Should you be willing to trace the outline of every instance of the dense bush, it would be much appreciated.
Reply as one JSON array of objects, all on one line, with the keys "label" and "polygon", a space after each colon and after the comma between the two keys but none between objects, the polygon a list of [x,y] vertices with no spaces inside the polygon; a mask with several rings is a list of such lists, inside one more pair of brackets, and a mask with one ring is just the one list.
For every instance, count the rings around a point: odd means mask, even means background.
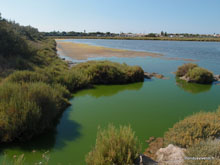
[{"label": "dense bush", "polygon": [[137,158],[139,153],[141,152],[140,147],[140,145],[132,130],[129,126],[122,126],[118,129],[113,126],[114,125],[110,125],[109,124],[108,129],[104,130],[99,129],[98,132],[95,146],[92,150],[86,157],[86,163],[89,165],[107,165],[116,164],[120,165],[125,164],[134,164],[135,159]]},{"label": "dense bush", "polygon": [[197,67],[193,68],[192,70],[188,70],[190,71],[185,75],[189,78],[189,80],[192,82],[204,84],[209,84],[213,82],[213,73],[212,73],[209,71],[203,68]]},{"label": "dense bush", "polygon": [[[216,140],[209,139],[205,141],[203,141],[201,142],[195,145],[194,145],[186,150],[186,157],[188,157],[189,159],[185,159],[185,162],[183,162],[187,165],[219,165],[220,163],[220,140],[214,139]],[[208,160],[193,160],[189,158],[201,158],[199,159],[205,158]]]},{"label": "dense bush", "polygon": [[188,72],[190,70],[196,67],[198,67],[198,65],[196,64],[190,63],[186,63],[188,64],[185,64],[179,67],[178,68],[176,72],[176,76],[179,77],[185,76]]},{"label": "dense bush", "polygon": [[68,102],[64,96],[68,96],[68,91],[65,90],[65,88],[56,86],[55,85],[56,89],[44,83],[32,83],[24,84],[10,83],[5,83],[0,86],[0,142],[7,142],[15,140],[24,140],[30,138],[34,135],[42,132],[52,126],[55,119],[59,114],[64,107],[68,105]]},{"label": "dense bush", "polygon": [[28,44],[27,43],[25,39],[23,38],[18,34],[15,31],[12,27],[8,22],[4,20],[0,20],[0,46],[1,44],[0,51],[0,56],[5,56],[3,57],[11,56],[15,56],[19,55],[24,56],[28,54],[29,52]]},{"label": "dense bush", "polygon": [[166,144],[173,144],[182,147],[189,147],[195,144],[197,144],[204,140],[208,138],[216,138],[220,136],[220,116],[219,111],[215,112],[203,112],[197,113],[191,116],[187,117],[183,120],[182,120],[177,123],[165,133],[164,139]]},{"label": "dense bush", "polygon": [[132,67],[125,64],[121,64],[108,61],[87,61],[89,62],[81,63],[73,67],[69,70],[68,69],[63,72],[59,76],[55,76],[53,77],[57,77],[57,82],[58,82],[67,87],[68,90],[72,92],[83,88],[89,87],[93,85],[102,84],[119,84],[130,83],[134,82],[143,81],[143,71],[140,67],[134,66]]},{"label": "dense bush", "polygon": [[129,66],[125,64],[121,64],[113,62],[107,61],[90,61],[88,62],[79,64],[71,69],[76,70],[74,69],[79,70],[88,77],[89,81],[93,84],[119,84],[135,82],[143,81],[144,79],[144,72],[141,67],[135,66]]},{"label": "dense bush", "polygon": [[71,71],[67,71],[60,76],[58,82],[65,86],[66,86],[69,91],[73,92],[80,89],[91,86],[91,83],[87,76],[80,71],[81,70],[76,70],[72,69]]},{"label": "dense bush", "polygon": [[49,82],[48,78],[42,74],[35,72],[31,71],[27,71],[27,70],[25,71],[17,71],[8,76],[6,81],[20,83],[36,82]]},{"label": "dense bush", "polygon": [[187,63],[189,64],[185,64],[177,68],[179,69],[176,72],[176,76],[181,78],[182,79],[188,81],[186,82],[190,82],[202,84],[209,84],[213,82],[214,81],[214,77],[212,72],[211,72],[206,69],[200,67],[199,68],[197,64]]}]

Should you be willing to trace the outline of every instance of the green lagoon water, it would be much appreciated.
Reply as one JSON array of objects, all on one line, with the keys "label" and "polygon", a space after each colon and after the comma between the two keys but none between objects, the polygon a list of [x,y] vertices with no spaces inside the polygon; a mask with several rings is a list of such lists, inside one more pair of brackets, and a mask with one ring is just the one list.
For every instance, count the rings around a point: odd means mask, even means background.
[{"label": "green lagoon water", "polygon": [[[52,131],[39,136],[29,142],[1,146],[1,161],[5,152],[7,156],[6,160],[12,160],[14,155],[25,154],[26,164],[33,164],[42,161],[42,154],[47,151],[50,152],[46,155],[50,157],[49,164],[61,164],[66,165],[71,164],[75,165],[85,164],[84,160],[86,155],[94,145],[98,126],[105,127],[111,122],[117,126],[130,124],[143,145],[143,151],[147,145],[145,142],[150,136],[161,137],[173,124],[187,116],[202,110],[207,111],[215,111],[220,103],[220,85],[204,85],[188,84],[181,81],[177,81],[172,73],[176,70],[178,66],[184,63],[184,61],[170,61],[147,57],[148,58],[106,58],[109,60],[121,62],[125,62],[131,65],[141,65],[145,71],[161,73],[170,78],[166,80],[154,79],[146,80],[142,83],[137,83],[125,85],[115,85],[103,86],[105,85],[96,86],[92,89],[88,89],[77,92],[71,100],[72,105],[64,112],[56,128]],[[206,65],[203,61],[198,61],[199,65],[212,69],[216,74],[220,69],[220,65],[216,62],[209,61]],[[220,57],[217,56],[216,60]]]}]

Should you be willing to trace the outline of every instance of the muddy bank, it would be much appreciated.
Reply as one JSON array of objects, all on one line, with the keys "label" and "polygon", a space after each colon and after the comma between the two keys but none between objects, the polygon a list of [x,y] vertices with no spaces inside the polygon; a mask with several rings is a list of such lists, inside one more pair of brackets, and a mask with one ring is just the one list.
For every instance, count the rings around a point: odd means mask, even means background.
[{"label": "muddy bank", "polygon": [[101,57],[151,57],[160,58],[168,60],[176,60],[193,61],[195,61],[191,59],[173,58],[166,57],[161,54],[146,52],[135,51],[119,49],[110,48],[85,44],[69,42],[60,42],[60,40],[56,40],[57,44],[57,50],[61,52],[65,55],[77,60],[87,60],[88,58]]}]

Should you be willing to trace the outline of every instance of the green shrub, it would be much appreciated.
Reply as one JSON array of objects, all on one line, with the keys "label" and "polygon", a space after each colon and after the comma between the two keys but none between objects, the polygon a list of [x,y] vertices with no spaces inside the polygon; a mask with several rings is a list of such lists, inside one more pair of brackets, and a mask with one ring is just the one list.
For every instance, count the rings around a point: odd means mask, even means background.
[{"label": "green shrub", "polygon": [[[220,163],[220,140],[214,139],[216,140],[209,139],[205,141],[202,141],[199,143],[195,145],[194,145],[186,150],[186,157],[188,157],[189,159],[185,159],[185,161],[184,163],[188,165],[219,165]],[[208,160],[190,160],[190,157],[191,158],[208,158]]]},{"label": "green shrub", "polygon": [[143,71],[140,67],[136,66],[132,66],[132,67],[125,64],[121,64],[108,61],[88,61],[90,62],[81,63],[73,67],[69,70],[65,70],[64,72],[54,75],[55,78],[56,76],[56,81],[67,87],[68,90],[72,92],[77,90],[99,84],[119,84],[130,83],[134,82],[143,81]]},{"label": "green shrub", "polygon": [[177,71],[176,72],[176,76],[179,77],[185,76],[188,72],[190,70],[196,67],[198,67],[198,65],[196,64],[190,63],[186,63],[188,64],[183,64],[182,66],[178,67]]},{"label": "green shrub", "polygon": [[68,91],[63,87],[59,85],[55,85],[52,87],[49,85],[41,82],[39,83],[25,83],[21,84],[15,83],[7,83],[0,84],[0,142],[9,142],[15,140],[23,140],[31,138],[33,135],[41,133],[45,130],[51,128],[53,125],[55,120],[62,111],[69,103],[64,96],[69,96]]},{"label": "green shrub", "polygon": [[189,79],[191,83],[192,82],[204,84],[209,84],[213,82],[213,73],[203,68],[197,67],[194,68],[190,70],[189,71],[186,75]]},{"label": "green shrub", "polygon": [[7,81],[11,82],[20,83],[36,82],[49,82],[48,78],[42,74],[35,72],[31,71],[27,71],[28,70],[24,71],[17,71],[13,73],[7,77]]},{"label": "green shrub", "polygon": [[131,126],[122,126],[118,129],[116,129],[113,125],[109,125],[107,130],[103,130],[99,129],[97,135],[96,144],[94,148],[92,150],[86,157],[86,163],[89,165],[107,165],[116,164],[120,165],[125,164],[133,164],[135,160],[138,156],[141,151],[140,148],[140,144],[134,134],[134,133],[130,127]]},{"label": "green shrub", "polygon": [[135,66],[129,66],[125,64],[122,64],[109,61],[90,61],[85,63],[81,63],[72,68],[74,70],[80,70],[83,74],[87,75],[86,76],[92,84],[122,84],[135,82],[139,82],[144,80],[144,72],[141,67]]},{"label": "green shrub", "polygon": [[[0,87],[0,141],[2,142],[6,142],[14,140],[19,138],[24,135],[25,131],[29,132],[32,128],[36,128],[41,115],[40,108],[36,103],[28,99],[28,95],[26,91],[18,84],[17,84],[8,83],[1,86]],[[28,134],[25,136],[29,136]]]},{"label": "green shrub", "polygon": [[185,119],[180,121],[177,123],[165,133],[164,139],[166,144],[173,144],[182,147],[189,147],[195,144],[197,144],[204,140],[208,138],[216,138],[220,136],[220,117],[219,112],[201,112],[193,115],[185,118]]},{"label": "green shrub", "polygon": [[28,93],[30,100],[31,101],[35,102],[40,108],[41,112],[41,122],[40,120],[42,130],[49,128],[53,126],[54,119],[59,115],[68,104],[68,102],[64,99],[63,98],[64,93],[63,92],[62,94],[63,90],[58,88],[58,90],[54,88],[53,89],[50,85],[43,83],[32,83],[34,84],[30,84],[28,88]]},{"label": "green shrub", "polygon": [[184,77],[184,81],[185,79],[188,83],[189,82],[204,84],[209,84],[213,82],[214,78],[213,73],[203,68],[199,67],[198,66],[197,64],[187,63],[189,64],[185,64],[177,68],[179,69],[176,72],[176,76],[179,77]]},{"label": "green shrub", "polygon": [[88,87],[92,84],[91,83],[85,74],[84,75],[81,71],[72,69],[71,71],[67,71],[61,75],[58,79],[58,82],[65,86],[66,86],[66,87],[69,91],[73,92],[80,89]]}]

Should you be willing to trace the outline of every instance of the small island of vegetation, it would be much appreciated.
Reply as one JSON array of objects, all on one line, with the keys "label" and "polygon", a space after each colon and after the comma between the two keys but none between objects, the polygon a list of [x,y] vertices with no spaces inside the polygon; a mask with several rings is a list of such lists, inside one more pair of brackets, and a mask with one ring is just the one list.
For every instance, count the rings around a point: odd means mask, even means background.
[{"label": "small island of vegetation", "polygon": [[178,68],[177,73],[176,71],[176,76],[179,78],[188,82],[203,84],[209,84],[215,81],[214,76],[212,72],[206,69],[200,67],[196,64],[190,63],[186,64],[185,64],[179,67]]}]

